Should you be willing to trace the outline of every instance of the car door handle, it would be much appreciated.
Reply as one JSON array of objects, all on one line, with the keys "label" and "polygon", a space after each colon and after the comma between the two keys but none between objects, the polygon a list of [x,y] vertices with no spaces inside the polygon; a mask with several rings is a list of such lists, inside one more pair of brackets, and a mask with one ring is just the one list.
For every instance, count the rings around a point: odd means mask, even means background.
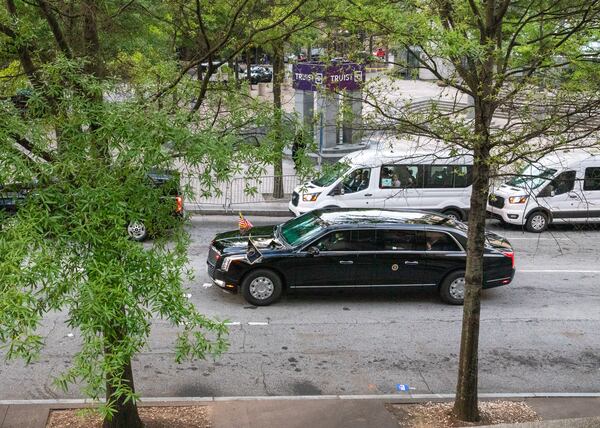
[{"label": "car door handle", "polygon": [[405,261],[405,265],[417,265],[420,263],[417,261]]},{"label": "car door handle", "polygon": [[369,197],[373,196],[373,195],[369,193],[370,194],[366,194],[363,196],[367,197]]},{"label": "car door handle", "polygon": [[578,195],[574,194],[569,194],[569,198],[574,199],[578,199]]},{"label": "car door handle", "polygon": [[338,264],[349,265],[353,264],[353,261],[343,260],[338,262],[340,263]]}]

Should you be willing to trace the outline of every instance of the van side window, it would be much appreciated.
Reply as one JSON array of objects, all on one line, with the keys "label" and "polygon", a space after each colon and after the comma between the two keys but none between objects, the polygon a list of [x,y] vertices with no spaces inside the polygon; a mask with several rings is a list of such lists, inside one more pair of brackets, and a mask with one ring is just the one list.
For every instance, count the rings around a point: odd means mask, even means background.
[{"label": "van side window", "polygon": [[370,179],[370,168],[361,168],[352,172],[344,178],[343,182],[344,190],[345,194],[358,192],[366,189],[369,187]]},{"label": "van side window", "polygon": [[379,188],[415,188],[422,187],[422,167],[419,165],[383,165],[381,168]]},{"label": "van side window", "polygon": [[550,196],[554,191],[554,196],[566,193],[572,191],[574,188],[576,173],[575,171],[565,171],[560,174],[555,178],[551,182],[544,191],[544,196]]},{"label": "van side window", "polygon": [[425,188],[462,188],[470,186],[472,184],[471,167],[467,165],[427,165],[425,168]]},{"label": "van side window", "polygon": [[600,167],[589,167],[591,168],[586,168],[584,178],[584,190],[589,191],[596,191],[600,190]]}]

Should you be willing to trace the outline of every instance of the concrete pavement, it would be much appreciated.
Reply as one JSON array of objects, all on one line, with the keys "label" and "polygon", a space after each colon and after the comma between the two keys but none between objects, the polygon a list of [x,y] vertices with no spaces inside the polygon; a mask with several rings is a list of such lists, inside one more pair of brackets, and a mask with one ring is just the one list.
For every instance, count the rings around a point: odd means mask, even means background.
[{"label": "concrete pavement", "polygon": [[[366,399],[326,398],[296,397],[272,397],[244,399],[229,399],[225,397],[217,399],[204,399],[181,401],[155,401],[142,403],[143,406],[207,406],[213,428],[303,428],[307,427],[322,428],[395,428],[399,425],[394,417],[386,408],[386,404],[413,404],[429,401],[445,401],[438,399],[382,399],[375,397]],[[537,412],[543,422],[515,425],[496,425],[497,427],[546,428],[585,428],[600,427],[600,396],[595,397],[515,397],[511,399],[525,402]],[[51,409],[82,408],[83,404],[55,403],[21,404],[0,405],[0,428],[44,428]]]}]

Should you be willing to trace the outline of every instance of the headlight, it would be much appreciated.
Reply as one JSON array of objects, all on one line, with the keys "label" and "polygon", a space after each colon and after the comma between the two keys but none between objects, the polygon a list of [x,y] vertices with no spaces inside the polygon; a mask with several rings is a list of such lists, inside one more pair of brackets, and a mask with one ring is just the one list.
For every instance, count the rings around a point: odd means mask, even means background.
[{"label": "headlight", "polygon": [[228,271],[230,265],[232,261],[232,258],[230,257],[226,257],[223,261],[221,266],[221,270],[224,271]]},{"label": "headlight", "polygon": [[513,196],[509,197],[509,203],[512,204],[519,204],[526,203],[528,199],[528,196],[526,195],[522,195],[524,196]]},{"label": "headlight", "polygon": [[320,192],[318,193],[304,194],[303,197],[303,201],[308,202],[315,202],[320,194]]},{"label": "headlight", "polygon": [[234,261],[238,261],[242,260],[246,257],[245,256],[239,255],[233,255],[235,256],[231,256],[225,257],[222,263],[220,268],[221,270],[227,272],[232,262]]}]

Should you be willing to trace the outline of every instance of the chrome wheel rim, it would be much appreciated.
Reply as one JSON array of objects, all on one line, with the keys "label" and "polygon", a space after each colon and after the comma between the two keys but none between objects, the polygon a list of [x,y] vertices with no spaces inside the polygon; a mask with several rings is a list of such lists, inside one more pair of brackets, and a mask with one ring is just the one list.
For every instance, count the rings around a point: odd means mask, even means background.
[{"label": "chrome wheel rim", "polygon": [[531,225],[534,230],[542,230],[544,227],[546,223],[544,216],[537,214],[532,217],[531,221]]},{"label": "chrome wheel rim", "polygon": [[457,278],[450,284],[449,291],[450,296],[454,299],[459,300],[464,300],[465,278]]},{"label": "chrome wheel rim", "polygon": [[146,229],[144,224],[140,222],[131,222],[128,226],[127,228],[128,234],[131,238],[135,239],[139,239],[143,238],[146,234]]},{"label": "chrome wheel rim", "polygon": [[250,283],[249,290],[251,296],[258,300],[263,300],[267,299],[273,295],[274,289],[274,285],[272,281],[268,278],[263,276],[259,276]]},{"label": "chrome wheel rim", "polygon": [[458,217],[457,215],[453,213],[448,213],[450,214],[446,214],[447,217],[451,219],[456,221],[460,219]]}]

